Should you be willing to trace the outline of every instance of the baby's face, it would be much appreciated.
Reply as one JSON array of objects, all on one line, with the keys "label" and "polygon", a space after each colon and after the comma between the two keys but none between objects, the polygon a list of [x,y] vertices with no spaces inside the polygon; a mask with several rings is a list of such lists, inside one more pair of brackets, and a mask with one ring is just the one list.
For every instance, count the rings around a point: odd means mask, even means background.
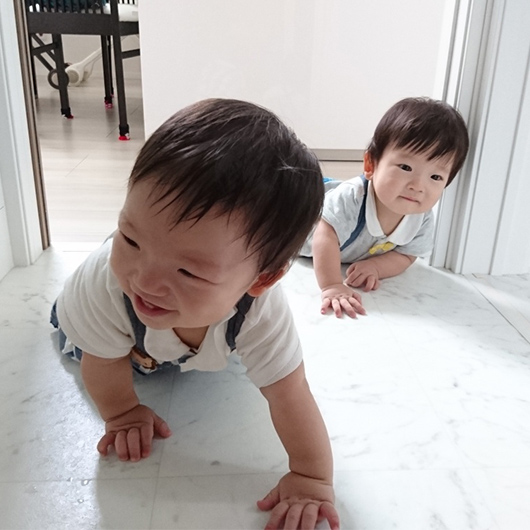
[{"label": "baby's face", "polygon": [[170,214],[174,205],[165,206],[170,202],[171,198],[153,204],[149,195],[152,185],[146,181],[135,184],[128,194],[118,222],[119,229],[114,238],[111,259],[111,267],[123,290],[129,297],[140,320],[152,329],[194,328],[207,326],[225,317],[258,277],[257,256],[249,254],[243,234],[243,225],[240,216],[216,215],[212,210],[198,221],[184,221],[173,227]]},{"label": "baby's face", "polygon": [[398,149],[390,146],[384,151],[383,155],[373,170],[372,181],[379,215],[385,211],[401,216],[426,212],[432,208],[440,198],[444,189],[447,184],[453,162],[451,157],[428,160],[427,153],[414,153],[406,149]]}]

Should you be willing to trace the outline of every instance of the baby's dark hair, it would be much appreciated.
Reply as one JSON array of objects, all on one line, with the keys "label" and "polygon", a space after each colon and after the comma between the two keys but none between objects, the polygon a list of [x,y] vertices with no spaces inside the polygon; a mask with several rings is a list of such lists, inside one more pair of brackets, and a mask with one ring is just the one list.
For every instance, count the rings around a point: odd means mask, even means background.
[{"label": "baby's dark hair", "polygon": [[243,101],[227,99],[207,99],[189,106],[177,112],[154,132],[140,151],[129,179],[130,188],[140,181],[152,180],[154,196],[148,199],[156,203],[166,198],[171,198],[170,206],[175,206],[173,220],[175,224],[187,220],[198,220],[215,207],[216,214],[244,213],[247,243],[252,252],[258,252],[259,272],[276,272],[290,262],[296,255],[321,212],[324,193],[322,174],[317,158],[278,117],[265,108]]},{"label": "baby's dark hair", "polygon": [[449,185],[463,165],[469,148],[469,140],[466,125],[458,111],[445,102],[424,97],[420,98],[406,98],[393,105],[385,114],[378,124],[367,150],[374,164],[378,163],[387,147],[391,146],[401,149],[405,148],[417,153],[428,153],[429,160],[446,157],[451,157],[453,162],[447,185]]}]

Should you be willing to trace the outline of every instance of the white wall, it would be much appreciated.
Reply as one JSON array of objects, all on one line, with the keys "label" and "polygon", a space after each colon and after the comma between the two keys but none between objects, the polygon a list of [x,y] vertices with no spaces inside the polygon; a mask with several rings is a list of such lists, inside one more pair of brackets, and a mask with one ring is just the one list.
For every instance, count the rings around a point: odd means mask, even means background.
[{"label": "white wall", "polygon": [[364,149],[381,115],[397,100],[412,95],[435,96],[440,49],[448,43],[441,38],[446,4],[455,0],[408,0],[404,2],[389,0],[234,0],[225,3],[218,0],[151,0],[140,4],[140,21],[145,125],[146,135],[150,133],[162,122],[179,108],[204,97],[231,97],[250,100],[270,108],[286,120],[310,147],[318,149]]}]

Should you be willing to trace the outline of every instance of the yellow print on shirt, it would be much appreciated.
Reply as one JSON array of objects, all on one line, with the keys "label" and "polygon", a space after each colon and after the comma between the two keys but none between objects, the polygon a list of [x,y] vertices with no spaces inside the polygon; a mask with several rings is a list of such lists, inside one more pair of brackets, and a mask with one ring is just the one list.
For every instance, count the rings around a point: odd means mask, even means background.
[{"label": "yellow print on shirt", "polygon": [[385,253],[393,249],[396,245],[393,243],[388,241],[388,242],[383,243],[372,246],[369,250],[369,254],[373,255],[379,251],[381,251],[381,253]]}]

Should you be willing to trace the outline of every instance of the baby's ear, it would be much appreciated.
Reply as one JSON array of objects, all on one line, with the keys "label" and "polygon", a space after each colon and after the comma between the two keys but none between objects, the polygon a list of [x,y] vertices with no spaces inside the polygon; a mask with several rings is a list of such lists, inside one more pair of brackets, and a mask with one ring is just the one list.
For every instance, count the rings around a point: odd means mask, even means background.
[{"label": "baby's ear", "polygon": [[374,166],[372,158],[370,154],[369,154],[367,150],[364,154],[364,174],[367,179],[369,179],[372,177],[374,170]]},{"label": "baby's ear", "polygon": [[284,276],[288,269],[286,266],[278,271],[274,272],[269,272],[261,273],[247,291],[248,294],[254,297],[261,296],[265,291],[271,287]]}]

